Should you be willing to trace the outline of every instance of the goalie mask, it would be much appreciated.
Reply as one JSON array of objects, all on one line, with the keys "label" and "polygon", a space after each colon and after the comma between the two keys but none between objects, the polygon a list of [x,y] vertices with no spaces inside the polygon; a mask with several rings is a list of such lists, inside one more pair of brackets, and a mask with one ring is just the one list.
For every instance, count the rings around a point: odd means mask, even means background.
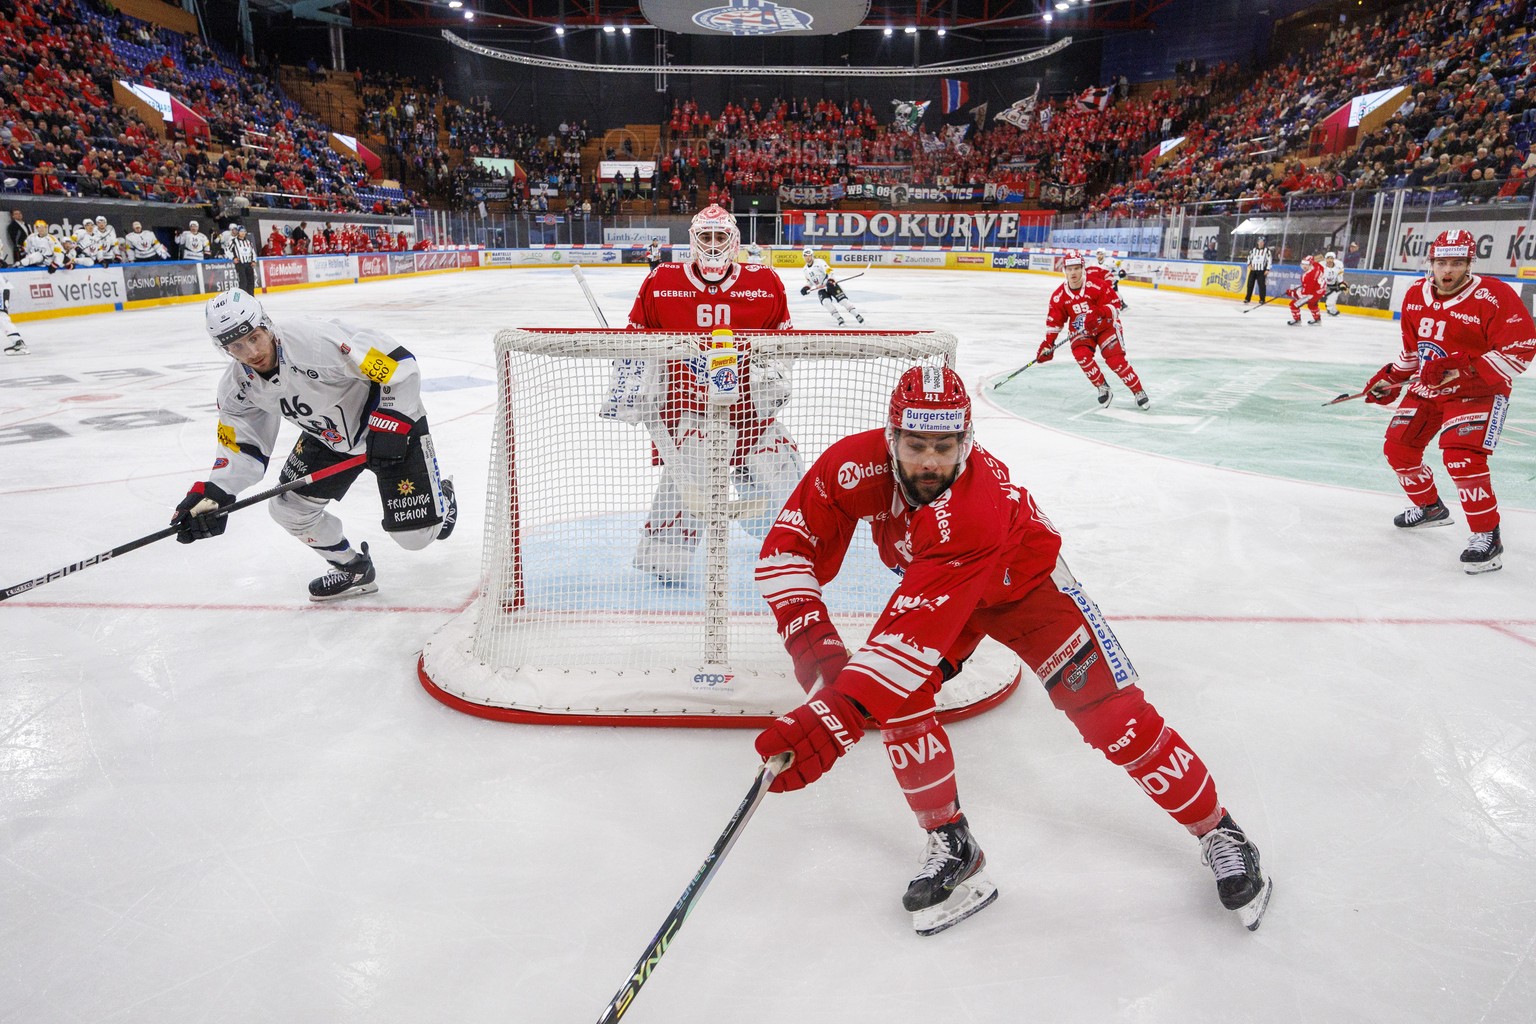
[{"label": "goalie mask", "polygon": [[913,506],[926,505],[944,493],[958,477],[973,446],[972,405],[960,376],[948,366],[915,366],[904,372],[891,396],[885,434],[895,478],[905,500]]},{"label": "goalie mask", "polygon": [[275,335],[275,326],[256,298],[242,289],[236,288],[219,294],[209,301],[205,311],[207,329],[217,350],[226,353],[228,346],[250,335],[260,328],[264,328]]},{"label": "goalie mask", "polygon": [[708,281],[721,281],[729,274],[739,252],[740,233],[732,214],[717,204],[711,204],[693,218],[690,227],[691,260],[701,276]]}]

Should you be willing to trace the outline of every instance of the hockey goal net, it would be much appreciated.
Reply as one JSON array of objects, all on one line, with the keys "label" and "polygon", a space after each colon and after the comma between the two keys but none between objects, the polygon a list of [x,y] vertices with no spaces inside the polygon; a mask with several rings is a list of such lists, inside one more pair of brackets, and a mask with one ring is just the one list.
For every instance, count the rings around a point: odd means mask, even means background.
[{"label": "hockey goal net", "polygon": [[[946,332],[737,332],[733,337],[745,386],[739,397],[774,426],[763,436],[792,438],[792,475],[781,461],[768,474],[744,465],[730,406],[708,404],[705,379],[686,457],[646,394],[667,393],[666,380],[689,381],[716,338],[700,333],[608,330],[512,329],[496,335],[500,395],[493,436],[478,597],[425,644],[417,670],[431,695],[467,713],[512,721],[687,725],[756,725],[791,709],[805,699],[752,574],[762,540],[800,474],[828,445],[850,434],[883,425],[890,392],[910,365],[952,363],[957,340]],[[850,647],[861,645],[897,583],[861,523],[838,577],[825,590],[829,611]],[[963,718],[1003,700],[1019,682],[1019,663],[1005,648],[988,644],[940,692],[941,717]],[[688,541],[662,573],[643,555],[642,539],[668,510],[659,492],[681,507]]]}]

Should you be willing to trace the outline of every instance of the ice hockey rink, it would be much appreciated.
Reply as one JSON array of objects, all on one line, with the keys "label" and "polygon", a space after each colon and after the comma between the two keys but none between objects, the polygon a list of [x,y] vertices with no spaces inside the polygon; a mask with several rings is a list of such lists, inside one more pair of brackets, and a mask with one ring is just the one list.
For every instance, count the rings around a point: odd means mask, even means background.
[{"label": "ice hockey rink", "polygon": [[[1070,358],[1029,369],[995,394],[985,385],[1034,357],[1051,278],[875,269],[846,287],[874,328],[948,328],[960,337],[959,367],[977,400],[978,442],[1006,460],[1065,535],[1065,557],[1116,628],[1152,701],[1212,767],[1226,805],[1259,845],[1276,890],[1262,928],[1250,934],[1219,904],[1197,843],[1079,738],[1030,679],[999,709],[953,726],[962,800],[1001,895],[995,905],[937,937],[915,937],[899,900],[924,844],[872,735],[808,791],[767,798],[625,1018],[637,1024],[980,1022],[1079,1024],[1529,1022],[1536,986],[1536,389],[1521,379],[1493,471],[1504,514],[1505,569],[1474,578],[1459,569],[1466,524],[1406,533],[1390,526],[1404,502],[1380,453],[1383,408],[1321,402],[1361,386],[1397,345],[1395,323],[1346,316],[1288,329],[1284,310],[1128,287],[1128,351],[1154,401],[1143,413],[1121,387],[1106,411]],[[51,1024],[122,1021],[533,1024],[596,1021],[746,792],[757,764],[750,731],[514,726],[463,715],[433,700],[415,680],[415,656],[430,633],[471,601],[478,573],[494,382],[490,339],[501,326],[591,326],[592,315],[568,270],[554,268],[459,274],[266,296],[272,316],[332,315],[382,327],[418,355],[440,459],[458,483],[462,518],[454,538],[413,554],[382,536],[376,492],[365,478],[339,507],[353,541],[370,540],[380,576],[377,595],[315,607],[304,586],[325,567],[257,509],[236,514],[223,537],[191,545],[161,542],[0,604],[0,1021]],[[194,306],[22,324],[33,355],[0,361],[0,587],[26,580],[159,529],[214,456],[213,386],[221,365]],[[622,323],[641,270],[611,267],[586,272],[610,320]],[[798,326],[831,325],[786,271]]]}]

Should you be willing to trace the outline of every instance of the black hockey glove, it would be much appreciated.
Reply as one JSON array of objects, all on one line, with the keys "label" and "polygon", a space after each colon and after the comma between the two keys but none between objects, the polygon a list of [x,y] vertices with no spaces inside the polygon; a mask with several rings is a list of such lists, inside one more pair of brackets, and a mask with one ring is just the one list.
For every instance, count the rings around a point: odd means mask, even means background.
[{"label": "black hockey glove", "polygon": [[803,296],[808,295],[810,291],[810,285],[804,285],[800,290],[800,294]]},{"label": "black hockey glove", "polygon": [[235,503],[235,497],[213,483],[204,481],[193,485],[176,508],[171,524],[178,527],[176,538],[179,543],[189,543],[223,534],[227,525],[227,516],[209,514]]},{"label": "black hockey glove", "polygon": [[376,410],[370,414],[368,422],[369,431],[367,443],[368,466],[373,469],[393,467],[406,457],[409,451],[411,435],[415,426],[415,420],[398,413],[382,410]]}]

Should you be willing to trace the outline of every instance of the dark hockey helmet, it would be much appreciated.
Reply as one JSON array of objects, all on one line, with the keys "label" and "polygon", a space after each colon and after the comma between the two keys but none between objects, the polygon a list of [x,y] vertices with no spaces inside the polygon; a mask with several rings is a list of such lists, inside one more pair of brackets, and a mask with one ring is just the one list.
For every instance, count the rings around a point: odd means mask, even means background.
[{"label": "dark hockey helmet", "polygon": [[1430,248],[1429,259],[1454,259],[1461,258],[1472,259],[1475,254],[1476,240],[1470,231],[1458,229],[1442,231],[1434,240]]}]

